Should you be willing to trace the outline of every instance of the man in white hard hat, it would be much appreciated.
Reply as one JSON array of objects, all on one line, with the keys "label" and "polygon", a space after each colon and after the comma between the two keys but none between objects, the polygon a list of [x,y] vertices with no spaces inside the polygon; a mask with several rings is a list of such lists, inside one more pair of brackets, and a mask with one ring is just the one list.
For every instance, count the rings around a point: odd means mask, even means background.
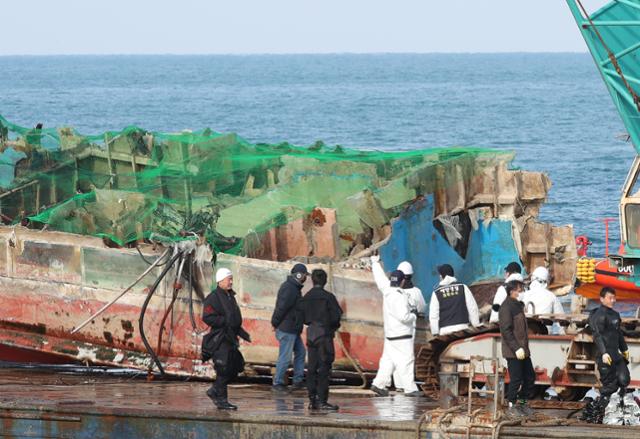
[{"label": "man in white hard hat", "polygon": [[414,381],[414,368],[415,356],[413,339],[415,330],[415,321],[417,317],[417,310],[410,307],[407,295],[403,290],[405,274],[399,270],[393,271],[388,280],[379,262],[379,256],[371,256],[372,269],[376,283],[383,296],[383,318],[385,339],[377,373],[370,389],[380,396],[387,396],[392,376],[397,376],[396,387],[402,387],[405,396],[417,396],[421,395]]},{"label": "man in white hard hat", "polygon": [[[564,309],[558,298],[554,293],[547,289],[549,278],[549,273],[547,268],[540,266],[533,271],[531,277],[531,282],[528,290],[522,295],[520,299],[525,305],[525,313],[528,315],[559,315],[564,314]],[[556,332],[561,332],[562,328],[560,328],[556,331],[552,331],[552,326],[548,326],[549,333]]]},{"label": "man in white hard hat", "polygon": [[505,275],[505,283],[500,285],[497,290],[494,297],[489,321],[492,323],[498,323],[498,315],[500,306],[507,297],[505,286],[506,282],[515,281],[523,282],[524,280],[521,273],[522,269],[518,262],[513,261],[506,266],[504,271]]},{"label": "man in white hard hat", "polygon": [[225,410],[236,410],[237,406],[230,403],[227,396],[227,384],[244,370],[244,360],[239,350],[239,337],[248,342],[252,341],[249,334],[242,327],[242,315],[235,298],[235,293],[232,288],[233,284],[233,274],[228,268],[220,268],[215,275],[217,286],[205,299],[203,303],[203,320],[211,329],[209,333],[204,336],[202,343],[202,361],[212,359],[216,373],[216,381],[207,392],[207,396],[212,400],[218,409]]},{"label": "man in white hard hat", "polygon": [[[404,281],[402,290],[406,297],[409,304],[410,310],[416,314],[424,314],[426,307],[426,303],[420,289],[415,286],[412,281],[412,277],[414,273],[412,265],[407,261],[403,261],[397,266],[397,270],[402,271],[404,275]],[[372,270],[376,284],[381,292],[385,288],[389,287],[390,283],[381,265],[379,256],[372,256]],[[402,383],[402,374],[396,369],[393,373],[393,382],[397,391],[404,391],[405,386]],[[415,330],[416,320],[413,326],[413,337],[412,341],[415,342]]]}]

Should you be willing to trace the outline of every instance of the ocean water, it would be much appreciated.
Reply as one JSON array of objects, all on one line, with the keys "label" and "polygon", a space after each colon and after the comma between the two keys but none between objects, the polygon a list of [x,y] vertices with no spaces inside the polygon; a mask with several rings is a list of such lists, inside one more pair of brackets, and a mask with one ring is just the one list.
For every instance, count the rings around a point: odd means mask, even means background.
[{"label": "ocean water", "polygon": [[[635,154],[632,145],[615,137],[626,131],[590,56],[586,54],[441,54],[193,56],[106,56],[0,57],[0,113],[13,122],[30,127],[41,121],[46,127],[70,125],[87,134],[137,125],[150,130],[171,131],[208,127],[221,132],[236,132],[251,142],[289,142],[305,146],[318,140],[350,147],[373,149],[408,149],[420,147],[467,146],[489,147],[515,151],[514,167],[548,173],[554,184],[540,217],[558,224],[574,224],[576,234],[587,234],[593,242],[593,255],[604,252],[604,217],[617,218],[621,186]],[[618,222],[612,223],[612,249],[619,244]]]}]

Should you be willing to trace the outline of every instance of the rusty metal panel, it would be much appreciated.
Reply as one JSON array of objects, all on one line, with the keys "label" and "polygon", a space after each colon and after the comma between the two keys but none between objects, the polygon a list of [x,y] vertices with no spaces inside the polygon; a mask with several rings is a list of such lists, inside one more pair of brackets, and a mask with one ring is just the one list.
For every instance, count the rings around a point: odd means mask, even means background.
[{"label": "rusty metal panel", "polygon": [[[112,290],[122,290],[132,283],[143,271],[147,269],[148,265],[138,254],[126,253],[121,250],[102,249],[82,247],[82,255],[84,272],[83,279],[83,284],[90,287]],[[158,271],[158,269],[148,275],[144,280],[134,287],[133,291],[140,292],[153,283]],[[153,261],[153,257],[148,258],[148,260]]]}]

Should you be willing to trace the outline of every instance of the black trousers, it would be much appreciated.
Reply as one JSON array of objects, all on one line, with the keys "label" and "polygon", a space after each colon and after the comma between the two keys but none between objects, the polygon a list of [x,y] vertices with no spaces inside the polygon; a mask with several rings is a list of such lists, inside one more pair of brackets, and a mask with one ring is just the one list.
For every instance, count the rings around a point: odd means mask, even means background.
[{"label": "black trousers", "polygon": [[323,337],[315,342],[308,344],[308,362],[307,385],[310,400],[316,397],[322,402],[328,401],[329,385],[329,381],[331,372],[332,364],[335,358],[335,354],[333,338]]},{"label": "black trousers", "polygon": [[507,400],[513,403],[517,400],[527,400],[532,393],[535,385],[535,372],[532,365],[531,359],[527,358],[523,360],[508,358],[507,361],[510,380],[507,392]]},{"label": "black trousers", "polygon": [[234,348],[226,343],[223,344],[214,352],[212,360],[216,374],[216,379],[213,385],[216,395],[216,399],[220,401],[227,401],[228,396],[227,389],[228,384],[237,377],[238,371],[234,364],[231,364],[232,358],[231,352]]},{"label": "black trousers", "polygon": [[608,397],[620,388],[625,388],[629,385],[630,379],[630,373],[626,363],[623,358],[619,358],[613,362],[611,366],[604,364],[600,358],[597,362],[600,375],[600,381],[602,386],[600,392],[603,397]]},{"label": "black trousers", "polygon": [[217,401],[227,401],[228,398],[227,387],[232,378],[232,377],[226,374],[224,370],[219,370],[219,368],[214,366],[216,373],[216,379],[213,385],[215,392]]}]

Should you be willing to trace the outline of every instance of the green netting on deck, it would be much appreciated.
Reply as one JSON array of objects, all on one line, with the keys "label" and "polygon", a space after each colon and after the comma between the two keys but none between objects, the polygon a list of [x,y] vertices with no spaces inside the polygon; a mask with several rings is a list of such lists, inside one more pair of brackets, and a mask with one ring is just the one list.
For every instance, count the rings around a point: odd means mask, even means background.
[{"label": "green netting on deck", "polygon": [[477,148],[436,148],[391,152],[369,151],[325,146],[321,141],[307,148],[287,144],[253,144],[234,134],[222,134],[206,129],[195,132],[169,133],[149,132],[137,127],[91,136],[81,135],[71,128],[24,128],[11,123],[0,116],[0,208],[4,221],[16,222],[28,218],[33,225],[47,225],[49,229],[104,237],[122,245],[142,239],[178,240],[204,234],[218,251],[248,254],[258,253],[268,231],[302,220],[302,231],[307,234],[306,218],[317,208],[335,209],[338,256],[346,255],[361,235],[381,227],[415,197],[440,191],[457,184],[467,184],[486,163],[510,160],[511,153]]}]

